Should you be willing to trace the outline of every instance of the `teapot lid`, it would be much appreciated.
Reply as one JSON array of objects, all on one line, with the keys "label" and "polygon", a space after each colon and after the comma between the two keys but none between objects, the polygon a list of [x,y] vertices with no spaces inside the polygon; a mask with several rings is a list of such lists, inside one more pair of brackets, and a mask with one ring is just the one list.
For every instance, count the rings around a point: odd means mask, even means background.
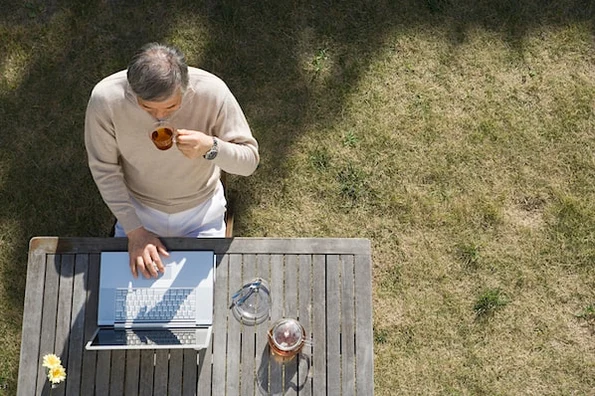
[{"label": "teapot lid", "polygon": [[304,335],[304,330],[300,323],[296,320],[287,318],[278,321],[273,327],[271,331],[272,339],[276,347],[284,351],[290,351],[301,345]]}]

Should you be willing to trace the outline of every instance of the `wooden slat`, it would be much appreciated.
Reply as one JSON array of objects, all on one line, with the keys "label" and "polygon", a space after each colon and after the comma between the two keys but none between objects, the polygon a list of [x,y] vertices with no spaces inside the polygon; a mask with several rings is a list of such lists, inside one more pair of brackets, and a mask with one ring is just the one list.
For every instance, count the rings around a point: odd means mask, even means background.
[{"label": "wooden slat", "polygon": [[327,309],[326,318],[327,334],[326,338],[327,346],[327,390],[328,394],[338,395],[341,394],[341,356],[340,352],[341,336],[341,306],[342,302],[340,298],[341,268],[338,255],[334,255],[327,256],[326,279],[327,286],[326,291],[326,305]]},{"label": "wooden slat", "polygon": [[[271,318],[272,326],[278,320],[283,318],[285,301],[284,286],[284,257],[281,255],[271,255],[270,259],[271,271],[271,293],[275,298],[272,305],[271,314]],[[283,394],[285,387],[283,373],[283,363],[276,359],[270,354],[269,365],[269,384],[271,394]]]},{"label": "wooden slat", "polygon": [[[98,290],[99,266],[100,257],[97,253],[89,256],[89,263],[87,283],[87,304],[85,309],[84,338],[85,343],[89,341],[93,335],[97,327]],[[81,379],[81,395],[90,395],[94,394],[95,384],[95,377],[97,356],[97,352],[84,350],[83,353],[83,365]]]},{"label": "wooden slat", "polygon": [[155,351],[155,370],[154,374],[153,395],[167,395],[168,379],[169,352],[169,350],[161,349]]},{"label": "wooden slat", "polygon": [[314,255],[313,260],[312,293],[313,297],[312,312],[313,352],[312,369],[313,395],[327,395],[326,390],[327,385],[326,372],[327,363],[326,358],[326,294],[325,289],[326,269],[325,256],[321,255]]},{"label": "wooden slat", "polygon": [[341,373],[343,394],[346,394],[355,389],[355,362],[353,358],[355,352],[354,348],[355,338],[355,306],[354,289],[355,285],[354,272],[354,257],[350,255],[348,256],[341,256],[342,271],[341,272],[341,319],[342,343],[341,347],[342,351],[342,368]]},{"label": "wooden slat", "polygon": [[[295,255],[287,255],[285,258],[284,281],[284,318],[298,319],[298,290],[299,274],[298,257]],[[292,396],[297,395],[298,377],[297,371],[299,367],[300,360],[300,356],[296,356],[283,364],[283,379],[284,395]]]},{"label": "wooden slat", "polygon": [[95,395],[108,395],[110,387],[111,359],[112,351],[97,351],[97,357],[95,379]]},{"label": "wooden slat", "polygon": [[[370,254],[370,243],[367,239],[331,238],[161,238],[169,250],[211,250],[218,254],[309,254],[313,253],[320,254]],[[98,253],[104,251],[127,251],[127,238],[74,238],[38,237],[31,240],[30,249],[37,251],[60,253]]]},{"label": "wooden slat", "polygon": [[46,267],[46,256],[45,252],[35,252],[30,249],[28,262],[24,306],[21,347],[19,368],[18,387],[17,391],[19,396],[27,396],[35,394],[36,390],[37,370],[40,359],[39,353],[42,316],[44,304],[44,287]]},{"label": "wooden slat", "polygon": [[[228,293],[229,287],[229,256],[225,255],[222,259],[217,268],[215,294],[215,313],[212,340],[212,355],[213,359],[212,372],[212,395],[225,395],[226,364],[227,327],[228,320],[227,316],[229,303]],[[203,362],[201,366],[198,379],[199,383],[198,394],[204,394],[208,392],[208,388],[202,386],[206,378],[204,377],[211,374],[210,368],[211,362]]]},{"label": "wooden slat", "polygon": [[125,388],[124,394],[127,396],[137,396],[139,387],[140,363],[140,350],[127,350],[126,353],[126,363],[125,384]]},{"label": "wooden slat", "polygon": [[66,381],[66,395],[75,395],[80,393],[83,357],[84,343],[86,296],[86,281],[88,276],[89,256],[86,254],[78,254],[75,259],[75,266],[73,286],[71,322],[69,349],[69,354],[67,368],[68,381]]},{"label": "wooden slat", "polygon": [[183,361],[183,350],[179,349],[170,350],[169,369],[168,385],[167,392],[168,396],[178,396],[182,394],[182,383]]},{"label": "wooden slat", "polygon": [[[255,386],[257,395],[265,394],[269,394],[269,366],[270,354],[267,342],[267,331],[271,323],[270,312],[266,319],[261,323],[255,326],[254,330],[255,334],[255,367],[256,371]],[[270,263],[270,259],[268,255],[256,255],[255,269],[256,275],[268,282],[269,288],[269,292],[272,283]],[[271,294],[272,303],[274,304],[275,300],[279,298]]]},{"label": "wooden slat", "polygon": [[[242,325],[242,342],[241,365],[240,394],[248,396],[255,394],[255,364],[256,360],[255,351],[255,336],[256,338],[255,326]],[[257,277],[256,268],[256,257],[253,255],[244,255],[242,259],[242,284],[249,282]],[[229,318],[234,321],[233,315]]]},{"label": "wooden slat", "polygon": [[155,363],[155,354],[153,350],[141,350],[140,357],[140,370],[139,395],[153,395],[153,391]]},{"label": "wooden slat", "polygon": [[[67,365],[69,353],[69,346],[68,342],[71,325],[72,296],[74,269],[74,255],[69,254],[61,256],[61,261],[59,281],[59,288],[57,314],[55,326],[56,328],[56,333],[54,345],[54,350],[60,357],[68,373],[69,369]],[[54,388],[52,395],[60,396],[65,394],[66,385]]]},{"label": "wooden slat", "polygon": [[[196,395],[197,393],[198,354],[197,351],[186,349],[183,352],[183,359],[182,382],[182,395],[189,396]],[[212,346],[210,345],[207,349],[200,351],[204,354],[207,350],[210,352]],[[211,355],[209,352],[209,364],[210,362]],[[209,373],[209,384],[210,382],[210,371]],[[210,392],[210,385],[209,390]]]},{"label": "wooden slat", "polygon": [[295,255],[287,255],[285,259],[284,284],[285,284],[284,297],[284,306],[283,311],[284,317],[289,318],[297,319],[298,311],[298,295],[299,269],[298,257]]},{"label": "wooden slat", "polygon": [[371,271],[371,263],[369,255],[355,255],[354,271],[358,286],[355,290],[356,330],[356,366],[357,370],[356,377],[356,390],[358,395],[369,395],[373,394],[373,342],[372,319]]},{"label": "wooden slat", "polygon": [[[240,336],[240,322],[229,317],[228,323],[227,354],[226,394],[231,395],[240,394],[240,386],[239,382],[240,374],[240,355],[241,351]],[[240,289],[242,285],[241,271],[242,259],[242,255],[231,255],[229,261],[229,295],[232,295],[235,291]],[[227,300],[229,304],[229,297]]]},{"label": "wooden slat", "polygon": [[[39,353],[39,359],[48,354],[55,354],[59,355],[61,351],[56,352],[54,348],[58,299],[59,283],[59,274],[61,263],[60,256],[52,255],[48,255],[47,259],[45,279],[41,334]],[[46,369],[41,366],[41,363],[34,366],[37,372],[37,389],[35,394],[40,394],[49,390],[49,384],[46,375]]]},{"label": "wooden slat", "polygon": [[125,377],[126,372],[127,368],[126,361],[126,350],[114,350],[111,354],[110,381],[110,395],[124,395]]},{"label": "wooden slat", "polygon": [[[215,341],[215,324],[217,321],[218,310],[224,308],[225,302],[225,297],[219,301],[216,299],[217,287],[221,282],[226,283],[227,277],[227,260],[225,265],[221,266],[221,262],[223,255],[217,255],[215,258],[218,265],[215,270],[215,284],[213,314],[213,329],[211,344],[206,348],[200,351],[184,350],[183,355],[183,382],[182,391],[184,395],[209,394],[211,389],[213,349],[213,344]],[[228,289],[226,284],[224,288],[224,292]],[[218,307],[218,303],[223,304]],[[221,275],[223,280],[219,279]]]},{"label": "wooden slat", "polygon": [[282,255],[270,255],[270,270],[271,276],[270,287],[270,291],[273,298],[271,309],[271,323],[275,322],[283,317],[284,299],[284,261]]},{"label": "wooden slat", "polygon": [[[307,341],[311,341],[312,337],[311,322],[312,303],[311,299],[312,295],[311,291],[312,261],[310,255],[299,255],[299,279],[298,288],[299,312],[298,319],[305,329],[307,336]],[[310,396],[312,393],[312,383],[308,368],[309,369],[312,352],[312,348],[310,342],[304,346],[300,355],[301,363],[300,365],[301,369],[298,373],[297,378],[297,383],[304,386],[300,388],[300,395],[305,396]]]}]

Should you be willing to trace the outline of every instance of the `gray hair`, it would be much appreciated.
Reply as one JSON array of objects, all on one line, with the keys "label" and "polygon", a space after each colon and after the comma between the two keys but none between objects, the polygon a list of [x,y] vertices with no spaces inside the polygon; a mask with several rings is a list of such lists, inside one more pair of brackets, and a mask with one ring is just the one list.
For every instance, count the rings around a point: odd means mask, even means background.
[{"label": "gray hair", "polygon": [[138,53],[134,56],[128,67],[127,74],[127,78],[130,85],[135,94],[143,100],[150,101],[162,101],[171,97],[179,89],[184,92],[188,84],[188,67],[184,56],[181,51],[177,48],[156,43],[151,43],[142,47]]}]

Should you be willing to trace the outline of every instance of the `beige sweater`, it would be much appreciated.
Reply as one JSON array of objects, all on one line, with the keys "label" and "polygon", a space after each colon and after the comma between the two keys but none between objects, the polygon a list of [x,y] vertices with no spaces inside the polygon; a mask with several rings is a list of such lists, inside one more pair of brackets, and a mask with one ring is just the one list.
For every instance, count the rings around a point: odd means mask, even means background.
[{"label": "beige sweater", "polygon": [[108,77],[97,84],[93,90],[87,107],[85,125],[85,141],[91,173],[105,202],[128,233],[142,225],[130,201],[130,195],[147,206],[169,213],[175,213],[189,209],[206,201],[213,195],[220,176],[220,170],[233,174],[248,176],[254,172],[259,162],[258,145],[252,134],[239,104],[223,81],[208,72],[194,68],[189,68],[189,86],[184,94],[181,107],[168,119],[176,128],[200,131],[219,138],[219,152],[216,158],[210,161],[203,158],[191,159],[184,156],[175,146],[167,151],[157,150],[148,136],[156,120],[147,112],[140,107],[126,79],[126,71],[122,71]]}]

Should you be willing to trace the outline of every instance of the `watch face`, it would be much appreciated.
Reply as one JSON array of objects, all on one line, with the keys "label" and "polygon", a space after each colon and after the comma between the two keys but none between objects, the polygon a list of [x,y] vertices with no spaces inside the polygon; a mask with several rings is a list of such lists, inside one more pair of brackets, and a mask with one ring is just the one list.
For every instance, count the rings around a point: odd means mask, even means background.
[{"label": "watch face", "polygon": [[211,148],[204,156],[205,159],[210,160],[214,159],[217,156],[218,152],[218,146],[217,141],[215,138],[213,141],[213,145]]},{"label": "watch face", "polygon": [[218,152],[215,150],[211,150],[205,154],[205,158],[208,160],[212,160],[213,159],[217,156]]}]

